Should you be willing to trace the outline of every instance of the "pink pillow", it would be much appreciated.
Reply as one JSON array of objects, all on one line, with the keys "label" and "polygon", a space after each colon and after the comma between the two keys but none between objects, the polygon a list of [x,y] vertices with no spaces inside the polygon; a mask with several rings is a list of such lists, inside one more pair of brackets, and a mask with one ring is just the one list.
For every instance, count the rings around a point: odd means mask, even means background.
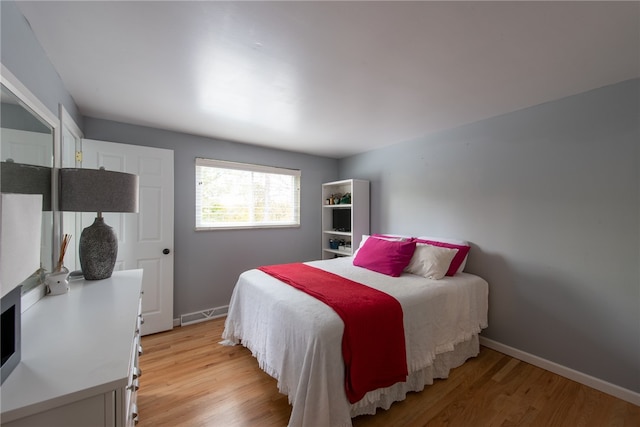
[{"label": "pink pillow", "polygon": [[457,253],[454,257],[447,271],[446,276],[454,276],[464,261],[471,247],[467,245],[460,245],[430,240],[418,239],[417,238],[412,240],[418,243],[425,243],[430,245],[452,249],[458,249]]},{"label": "pink pillow", "polygon": [[392,241],[375,238],[369,238],[358,251],[353,261],[353,265],[359,266],[374,271],[391,276],[396,277],[400,276],[405,268],[410,262],[416,247],[416,241]]}]

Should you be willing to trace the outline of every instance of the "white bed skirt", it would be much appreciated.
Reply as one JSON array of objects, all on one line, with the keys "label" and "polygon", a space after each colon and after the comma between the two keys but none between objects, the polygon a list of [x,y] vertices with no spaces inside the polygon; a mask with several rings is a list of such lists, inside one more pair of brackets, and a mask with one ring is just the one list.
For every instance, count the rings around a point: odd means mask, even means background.
[{"label": "white bed skirt", "polygon": [[[367,393],[363,399],[350,406],[350,414],[351,418],[361,415],[374,415],[379,408],[386,410],[390,408],[393,403],[404,400],[409,392],[420,392],[428,385],[432,385],[435,379],[447,379],[451,370],[464,364],[469,358],[476,357],[479,353],[479,338],[477,334],[470,339],[454,346],[454,350],[437,355],[433,364],[423,369],[410,373],[406,382],[398,383],[392,386]],[[352,427],[351,422],[338,427]],[[229,342],[225,342],[226,345],[233,345]]]},{"label": "white bed skirt", "polygon": [[[432,365],[410,374],[406,382],[396,384],[390,387],[374,391],[367,394],[362,400],[351,405],[351,417],[355,417],[359,415],[371,415],[375,414],[378,408],[389,409],[393,402],[404,400],[408,392],[418,392],[423,390],[425,386],[433,384],[434,379],[444,379],[448,378],[450,370],[460,366],[468,359],[479,355],[479,342],[478,335],[474,335],[470,340],[457,344],[452,351],[437,355]],[[372,401],[372,397],[378,398]]]}]

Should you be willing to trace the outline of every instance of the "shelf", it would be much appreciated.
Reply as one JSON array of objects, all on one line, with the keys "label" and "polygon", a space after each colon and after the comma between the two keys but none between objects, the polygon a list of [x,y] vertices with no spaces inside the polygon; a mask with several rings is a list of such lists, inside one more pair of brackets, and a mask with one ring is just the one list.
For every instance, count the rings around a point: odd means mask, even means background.
[{"label": "shelf", "polygon": [[350,236],[353,234],[350,232],[346,232],[338,231],[326,230],[328,231],[323,231],[324,234],[338,235],[343,236]]},{"label": "shelf", "polygon": [[330,205],[325,204],[324,203],[323,208],[351,208],[352,206],[352,204],[332,204],[334,205],[328,204]]},{"label": "shelf", "polygon": [[[369,181],[354,179],[348,179],[326,183],[322,185],[322,207],[321,214],[322,246],[322,259],[329,259],[335,256],[352,256],[353,249],[358,247],[363,235],[368,234],[370,230],[369,223]],[[337,240],[343,240],[350,243],[352,247],[347,250],[331,249],[329,243],[330,239]],[[349,203],[326,204],[330,197],[336,196],[341,200],[346,193],[350,193]],[[348,229],[350,231],[335,231]]]},{"label": "shelf", "polygon": [[326,249],[322,249],[326,252],[335,254],[343,256],[351,256],[352,254],[351,250],[347,251],[348,250],[335,250],[327,248],[324,248]]}]

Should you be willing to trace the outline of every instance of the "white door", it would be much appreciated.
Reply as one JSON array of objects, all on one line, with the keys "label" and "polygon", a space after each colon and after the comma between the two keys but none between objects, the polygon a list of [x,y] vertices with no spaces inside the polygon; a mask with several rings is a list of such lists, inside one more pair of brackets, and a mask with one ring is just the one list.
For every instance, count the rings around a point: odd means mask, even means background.
[{"label": "white door", "polygon": [[[139,175],[139,213],[104,213],[105,222],[113,228],[118,237],[118,255],[115,270],[144,268],[142,308],[144,323],[141,331],[143,335],[173,329],[173,252],[174,188],[173,151],[171,150],[83,139],[82,146],[82,167],[96,169],[103,166],[108,170],[125,172]],[[94,220],[95,214],[82,214],[82,227],[88,227]]]}]

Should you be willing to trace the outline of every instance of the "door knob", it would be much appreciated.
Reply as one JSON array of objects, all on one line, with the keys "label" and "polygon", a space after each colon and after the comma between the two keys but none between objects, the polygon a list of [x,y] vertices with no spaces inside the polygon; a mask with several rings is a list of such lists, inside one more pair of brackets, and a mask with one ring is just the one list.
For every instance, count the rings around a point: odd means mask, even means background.
[{"label": "door knob", "polygon": [[161,252],[166,255],[170,253],[170,249],[166,248]]}]

